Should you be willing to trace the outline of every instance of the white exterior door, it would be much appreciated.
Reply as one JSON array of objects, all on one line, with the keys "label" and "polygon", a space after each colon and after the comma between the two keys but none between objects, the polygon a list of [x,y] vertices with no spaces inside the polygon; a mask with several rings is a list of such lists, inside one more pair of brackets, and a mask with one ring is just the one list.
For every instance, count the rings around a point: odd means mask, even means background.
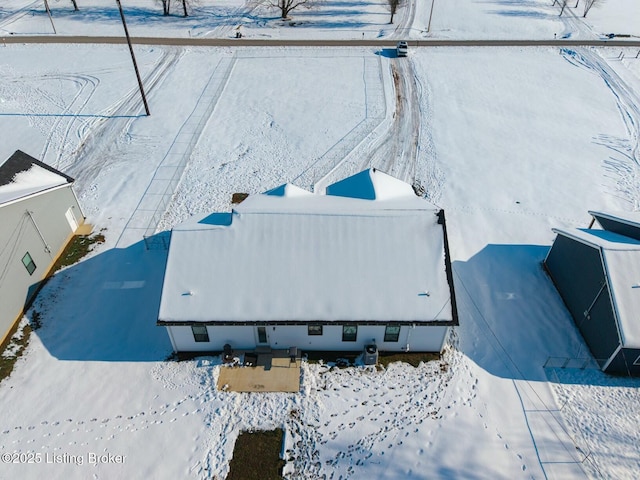
[{"label": "white exterior door", "polygon": [[70,208],[66,211],[65,216],[67,220],[72,231],[72,233],[76,231],[78,227],[78,223],[76,219],[75,215],[73,211],[73,207],[68,207]]}]

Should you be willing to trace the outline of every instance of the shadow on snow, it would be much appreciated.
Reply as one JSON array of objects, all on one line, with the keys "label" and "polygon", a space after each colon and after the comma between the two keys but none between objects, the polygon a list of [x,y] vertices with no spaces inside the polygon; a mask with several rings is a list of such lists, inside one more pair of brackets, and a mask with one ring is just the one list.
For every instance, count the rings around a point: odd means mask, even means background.
[{"label": "shadow on snow", "polygon": [[[494,376],[532,381],[609,386],[630,385],[640,386],[640,379],[621,378],[605,374],[599,370],[553,283],[544,270],[542,264],[550,246],[530,245],[503,245],[489,244],[467,261],[455,261],[453,265],[457,304],[460,318],[459,334],[461,351],[483,369]],[[544,366],[550,358],[577,360],[587,359],[587,368],[565,368]],[[576,360],[573,365],[582,363]]]},{"label": "shadow on snow", "polygon": [[101,252],[61,271],[51,278],[41,291],[27,316],[32,316],[34,309],[39,312],[42,326],[34,332],[51,355],[61,360],[88,361],[157,361],[165,359],[171,354],[172,349],[166,329],[156,326],[167,250],[146,250],[143,241],[123,249],[115,248]]}]

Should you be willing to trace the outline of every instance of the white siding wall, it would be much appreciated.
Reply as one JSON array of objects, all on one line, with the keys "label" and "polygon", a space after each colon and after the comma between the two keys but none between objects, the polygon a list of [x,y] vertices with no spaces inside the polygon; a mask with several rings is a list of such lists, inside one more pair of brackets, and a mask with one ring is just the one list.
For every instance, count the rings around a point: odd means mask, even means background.
[{"label": "white siding wall", "polygon": [[[307,326],[276,326],[267,326],[268,345],[275,349],[286,349],[293,345],[302,350],[354,351],[363,350],[366,345],[375,342],[381,351],[417,351],[438,352],[442,350],[449,327],[433,326],[402,326],[398,342],[384,342],[385,326],[359,326],[356,342],[342,342],[342,325],[323,325],[323,336],[309,336]],[[257,346],[256,326],[208,326],[209,342],[195,342],[191,328],[187,326],[173,326],[168,328],[173,339],[174,347],[177,351],[221,351],[227,342],[236,350],[253,349]]]},{"label": "white siding wall", "polygon": [[[69,208],[73,209],[79,222],[83,221],[82,214],[70,184],[38,195],[28,197],[16,202],[0,206],[0,270],[3,274],[0,279],[0,342],[17,320],[25,305],[33,296],[39,283],[43,279],[57,257],[71,238],[73,232],[65,216]],[[30,275],[22,262],[22,258],[28,252],[37,268]],[[31,218],[26,212],[31,212]]]}]

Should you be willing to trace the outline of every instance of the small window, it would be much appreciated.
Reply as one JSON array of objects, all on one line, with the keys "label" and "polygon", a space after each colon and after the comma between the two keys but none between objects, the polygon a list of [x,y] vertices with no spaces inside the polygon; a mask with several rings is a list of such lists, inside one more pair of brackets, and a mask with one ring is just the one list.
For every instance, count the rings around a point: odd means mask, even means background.
[{"label": "small window", "polygon": [[196,325],[192,326],[191,327],[194,337],[195,342],[209,342],[209,338],[208,331],[206,326],[194,326]]},{"label": "small window", "polygon": [[262,326],[257,327],[258,343],[262,344],[267,343],[267,336],[266,327]]},{"label": "small window", "polygon": [[640,366],[640,356],[638,356],[634,362],[633,365],[636,366]]},{"label": "small window", "polygon": [[399,340],[399,336],[401,327],[400,326],[396,326],[388,325],[390,326],[386,326],[385,331],[384,338],[384,342],[398,342]]},{"label": "small window", "polygon": [[28,252],[22,257],[22,262],[25,267],[31,276],[36,269],[36,266],[33,260]]},{"label": "small window", "polygon": [[345,325],[344,327],[343,325],[342,341],[345,342],[355,342],[357,337],[357,326],[349,326]]},{"label": "small window", "polygon": [[323,335],[323,326],[321,325],[308,325],[308,335],[311,336],[319,336]]}]

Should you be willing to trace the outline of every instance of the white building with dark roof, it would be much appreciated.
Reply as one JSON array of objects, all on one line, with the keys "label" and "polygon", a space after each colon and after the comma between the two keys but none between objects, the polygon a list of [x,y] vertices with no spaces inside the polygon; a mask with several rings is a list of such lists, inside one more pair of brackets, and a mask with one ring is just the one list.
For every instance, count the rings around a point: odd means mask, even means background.
[{"label": "white building with dark roof", "polygon": [[263,194],[250,196],[230,213],[216,213],[194,218],[174,228],[172,232],[160,306],[158,325],[166,326],[175,351],[220,351],[226,343],[237,349],[251,349],[261,346],[285,349],[294,346],[302,350],[357,351],[374,342],[381,351],[441,351],[450,327],[458,323],[443,211],[415,194],[411,186],[372,168],[330,186],[326,195],[313,194],[292,185],[284,185]]},{"label": "white building with dark roof", "polygon": [[4,340],[22,314],[25,307],[33,298],[41,282],[80,225],[84,223],[84,216],[72,188],[74,179],[20,151],[16,152],[0,166],[0,342]]}]

